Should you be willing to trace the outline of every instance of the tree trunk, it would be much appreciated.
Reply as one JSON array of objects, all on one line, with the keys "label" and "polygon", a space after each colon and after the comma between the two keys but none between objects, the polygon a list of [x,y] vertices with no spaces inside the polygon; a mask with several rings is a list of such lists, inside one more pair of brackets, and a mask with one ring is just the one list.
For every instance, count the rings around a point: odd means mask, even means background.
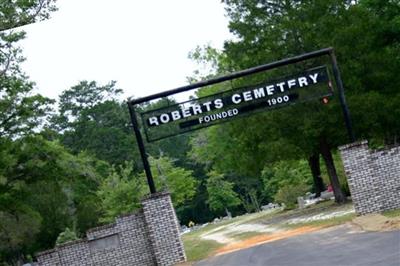
[{"label": "tree trunk", "polygon": [[251,190],[249,193],[250,200],[255,209],[256,213],[257,212],[261,211],[258,200],[257,199],[256,193],[258,193],[254,190]]},{"label": "tree trunk", "polygon": [[241,201],[243,206],[245,209],[246,213],[251,213],[252,208],[251,203],[248,202],[245,197],[240,194],[239,193],[239,197]]},{"label": "tree trunk", "polygon": [[232,218],[232,216],[228,209],[225,207],[225,212],[228,218]]},{"label": "tree trunk", "polygon": [[323,158],[325,162],[327,170],[333,190],[335,198],[336,203],[342,203],[346,202],[346,198],[345,195],[342,190],[340,185],[332,155],[329,145],[325,137],[322,137],[320,141],[320,151]]},{"label": "tree trunk", "polygon": [[315,152],[308,158],[308,161],[313,178],[314,187],[316,195],[316,197],[320,197],[321,193],[321,192],[325,190],[325,186],[321,177],[320,163],[319,158],[319,153]]}]

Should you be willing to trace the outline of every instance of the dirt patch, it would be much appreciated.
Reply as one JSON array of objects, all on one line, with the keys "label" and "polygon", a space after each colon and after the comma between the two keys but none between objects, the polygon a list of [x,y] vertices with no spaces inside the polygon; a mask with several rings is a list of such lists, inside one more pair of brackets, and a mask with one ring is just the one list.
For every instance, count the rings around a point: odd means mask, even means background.
[{"label": "dirt patch", "polygon": [[282,215],[277,213],[278,217],[270,216],[262,217],[266,214],[256,214],[258,217],[253,214],[243,217],[231,223],[219,226],[200,235],[201,238],[207,240],[213,240],[225,245],[236,244],[238,239],[234,236],[251,232],[255,233],[258,232],[263,236],[276,234],[287,231],[286,225],[306,223],[331,219],[354,213],[353,205],[344,205],[324,206],[313,209],[294,210]]},{"label": "dirt patch", "polygon": [[350,214],[355,213],[354,207],[350,209],[331,212],[325,212],[321,213],[311,216],[304,216],[296,218],[289,219],[289,220],[285,222],[288,224],[294,224],[311,222],[316,221],[327,220],[338,217],[344,216]]},{"label": "dirt patch", "polygon": [[280,232],[269,234],[265,234],[257,236],[238,242],[226,245],[223,247],[218,249],[215,254],[219,255],[250,247],[261,244],[278,240],[307,233],[319,230],[323,227],[318,227],[305,226],[291,230]]},{"label": "dirt patch", "polygon": [[[341,214],[338,216],[348,214],[346,213],[341,213],[349,211],[349,213],[354,212],[354,206],[350,203],[343,205],[338,205],[332,202],[327,202],[321,206],[317,205],[310,208],[292,210],[286,213],[280,214],[274,215],[276,216],[268,217],[258,222],[267,225],[284,224],[291,220],[293,223],[302,222],[307,222],[305,221],[299,221],[301,220],[296,221],[298,218],[306,220],[312,217],[317,216],[321,214],[328,215],[331,213],[335,213],[339,212]],[[319,218],[325,218],[324,216]],[[327,206],[326,204],[331,204]]]},{"label": "dirt patch", "polygon": [[233,223],[235,224],[230,224],[226,226],[217,228],[206,233],[200,236],[206,240],[213,240],[225,244],[235,242],[234,235],[249,232],[271,233],[279,231],[280,229],[271,226],[267,226],[260,224],[243,224]]},{"label": "dirt patch", "polygon": [[368,231],[386,231],[399,230],[400,228],[400,218],[389,218],[384,216],[380,214],[370,214],[358,217],[357,216],[354,220],[353,218],[353,223],[361,227],[363,230]]}]

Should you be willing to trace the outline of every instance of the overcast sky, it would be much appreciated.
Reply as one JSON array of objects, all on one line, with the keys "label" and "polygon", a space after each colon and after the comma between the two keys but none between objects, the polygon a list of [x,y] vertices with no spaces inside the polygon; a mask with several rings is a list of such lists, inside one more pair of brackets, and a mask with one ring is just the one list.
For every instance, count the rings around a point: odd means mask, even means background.
[{"label": "overcast sky", "polygon": [[24,54],[27,59],[23,66],[24,71],[29,75],[31,80],[36,82],[40,93],[51,98],[57,98],[62,91],[76,84],[81,80],[95,80],[103,84],[111,80],[116,80],[118,86],[125,91],[125,97],[132,96],[139,97],[185,85],[187,84],[186,77],[191,75],[197,66],[187,58],[189,52],[199,45],[210,43],[213,47],[221,48],[224,40],[231,38],[227,26],[228,20],[225,16],[224,6],[217,0],[154,0],[150,1],[114,0],[59,0],[57,4],[59,9],[50,20],[23,27],[28,36],[22,43]]}]

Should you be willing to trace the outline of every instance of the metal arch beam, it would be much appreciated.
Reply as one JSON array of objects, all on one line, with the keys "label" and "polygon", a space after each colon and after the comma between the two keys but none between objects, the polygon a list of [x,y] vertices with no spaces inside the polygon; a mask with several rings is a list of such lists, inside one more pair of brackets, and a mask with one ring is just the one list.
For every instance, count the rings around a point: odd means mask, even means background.
[{"label": "metal arch beam", "polygon": [[128,102],[134,105],[149,101],[158,98],[167,97],[167,96],[191,90],[197,88],[203,87],[222,82],[242,77],[282,66],[299,62],[309,59],[321,56],[330,54],[333,50],[333,48],[327,48],[323,49],[296,56],[284,59],[255,67],[240,71],[220,77],[210,79],[174,89],[136,99],[128,98]]}]

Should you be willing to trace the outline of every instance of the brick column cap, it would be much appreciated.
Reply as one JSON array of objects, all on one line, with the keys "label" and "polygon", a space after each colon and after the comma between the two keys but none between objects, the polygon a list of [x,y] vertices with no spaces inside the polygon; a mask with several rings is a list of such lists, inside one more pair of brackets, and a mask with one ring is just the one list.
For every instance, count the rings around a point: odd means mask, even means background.
[{"label": "brick column cap", "polygon": [[363,140],[359,141],[348,144],[340,146],[337,148],[341,151],[346,150],[351,148],[359,146],[368,145],[368,141],[366,140]]}]

